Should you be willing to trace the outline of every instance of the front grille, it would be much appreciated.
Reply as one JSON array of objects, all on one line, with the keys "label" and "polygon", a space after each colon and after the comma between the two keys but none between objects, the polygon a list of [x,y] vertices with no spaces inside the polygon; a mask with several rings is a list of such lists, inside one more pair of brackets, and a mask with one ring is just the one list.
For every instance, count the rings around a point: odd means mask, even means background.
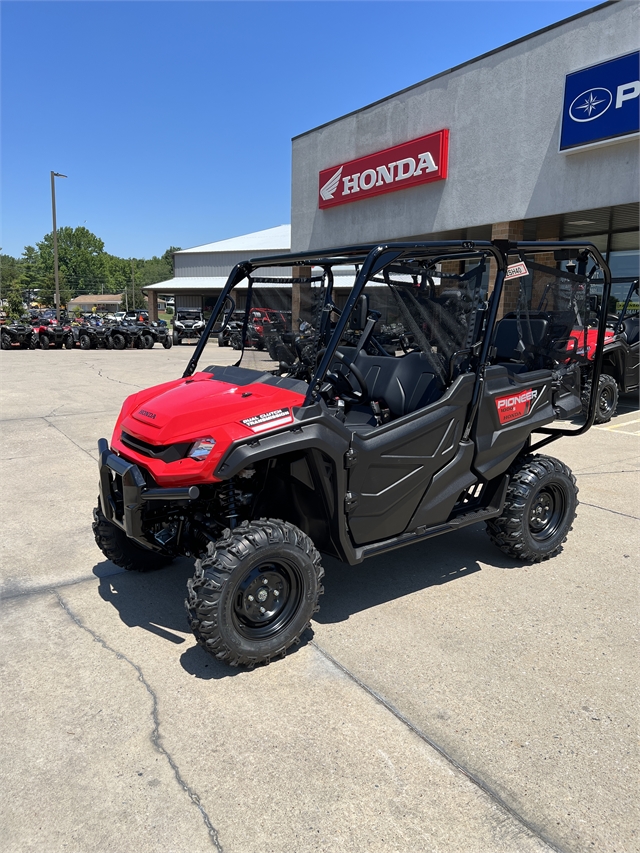
[{"label": "front grille", "polygon": [[148,457],[160,459],[166,463],[170,463],[185,458],[193,442],[186,442],[167,445],[155,445],[132,436],[123,431],[121,432],[121,440],[124,445],[130,449],[140,454]]}]

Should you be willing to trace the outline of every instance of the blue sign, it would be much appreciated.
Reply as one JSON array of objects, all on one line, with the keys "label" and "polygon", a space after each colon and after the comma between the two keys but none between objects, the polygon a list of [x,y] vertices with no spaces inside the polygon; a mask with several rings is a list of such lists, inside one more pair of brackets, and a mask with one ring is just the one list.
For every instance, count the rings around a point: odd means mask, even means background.
[{"label": "blue sign", "polygon": [[640,132],[640,51],[631,53],[570,74],[566,76],[560,144],[560,150],[567,150]]}]

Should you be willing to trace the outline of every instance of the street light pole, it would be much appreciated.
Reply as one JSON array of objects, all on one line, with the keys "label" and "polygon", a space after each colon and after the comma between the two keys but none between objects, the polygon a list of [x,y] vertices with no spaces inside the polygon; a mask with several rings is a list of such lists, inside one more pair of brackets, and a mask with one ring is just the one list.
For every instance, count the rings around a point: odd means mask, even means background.
[{"label": "street light pole", "polygon": [[58,259],[57,233],[56,214],[55,189],[55,177],[59,177],[66,178],[67,176],[51,171],[51,184],[52,206],[53,228],[54,252],[54,267],[55,289],[56,319],[59,324],[60,320],[60,303],[59,282]]}]

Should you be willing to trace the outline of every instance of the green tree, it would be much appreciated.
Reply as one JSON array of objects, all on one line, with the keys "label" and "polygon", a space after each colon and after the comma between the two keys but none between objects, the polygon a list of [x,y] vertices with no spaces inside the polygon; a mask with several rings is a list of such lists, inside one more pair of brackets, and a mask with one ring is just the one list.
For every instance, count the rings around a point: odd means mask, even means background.
[{"label": "green tree", "polygon": [[[104,241],[82,226],[75,228],[66,226],[58,229],[57,235],[58,247],[58,265],[68,288],[73,295],[80,293],[102,293],[108,283],[105,262]],[[45,275],[52,274],[54,270],[53,232],[44,237],[42,241],[37,243],[42,269]]]},{"label": "green tree", "polygon": [[8,298],[8,294],[12,284],[20,277],[20,261],[10,255],[2,254],[0,257],[0,299]]},{"label": "green tree", "polygon": [[7,312],[12,319],[18,319],[23,315],[24,311],[22,290],[18,279],[14,279],[10,286],[6,296],[7,308]]},{"label": "green tree", "polygon": [[21,272],[19,280],[28,306],[39,294],[40,285],[43,275],[41,267],[39,254],[33,246],[26,246],[24,250],[20,265]]}]

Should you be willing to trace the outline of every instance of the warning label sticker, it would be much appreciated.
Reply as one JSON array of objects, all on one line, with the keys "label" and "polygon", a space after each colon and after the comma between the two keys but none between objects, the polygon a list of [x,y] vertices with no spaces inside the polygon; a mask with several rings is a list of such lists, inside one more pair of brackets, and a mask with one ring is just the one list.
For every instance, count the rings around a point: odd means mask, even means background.
[{"label": "warning label sticker", "polygon": [[529,272],[524,262],[520,262],[508,266],[506,272],[505,276],[505,280],[527,276]]},{"label": "warning label sticker", "polygon": [[538,390],[534,389],[528,389],[519,393],[501,397],[495,399],[500,424],[506,424],[521,418],[529,414],[538,395]]},{"label": "warning label sticker", "polygon": [[247,418],[240,422],[255,432],[259,432],[267,429],[271,429],[278,426],[284,426],[293,421],[293,417],[289,409],[284,408]]}]

